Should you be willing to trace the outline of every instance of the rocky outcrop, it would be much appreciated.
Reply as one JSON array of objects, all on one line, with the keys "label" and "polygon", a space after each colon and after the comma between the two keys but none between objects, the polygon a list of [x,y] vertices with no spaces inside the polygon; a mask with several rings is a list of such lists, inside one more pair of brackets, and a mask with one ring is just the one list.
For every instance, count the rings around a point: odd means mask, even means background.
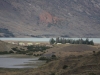
[{"label": "rocky outcrop", "polygon": [[58,20],[59,22],[59,18],[56,17],[45,11],[39,15],[40,22],[48,24],[51,23],[51,24],[56,23],[57,23]]}]

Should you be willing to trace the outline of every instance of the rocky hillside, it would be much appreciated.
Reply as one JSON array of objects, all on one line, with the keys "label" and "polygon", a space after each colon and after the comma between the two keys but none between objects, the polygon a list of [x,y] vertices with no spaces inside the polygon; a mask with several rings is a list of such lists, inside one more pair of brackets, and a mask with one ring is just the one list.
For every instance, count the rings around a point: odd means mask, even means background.
[{"label": "rocky hillside", "polygon": [[25,48],[24,47],[13,44],[8,43],[0,40],[0,52],[9,51],[13,50],[12,49],[12,48],[16,48],[16,46],[19,50],[20,49],[22,48],[27,49]]},{"label": "rocky hillside", "polygon": [[71,37],[100,37],[100,16],[100,0],[0,0],[0,37],[49,37],[54,36],[52,37],[58,36]]}]

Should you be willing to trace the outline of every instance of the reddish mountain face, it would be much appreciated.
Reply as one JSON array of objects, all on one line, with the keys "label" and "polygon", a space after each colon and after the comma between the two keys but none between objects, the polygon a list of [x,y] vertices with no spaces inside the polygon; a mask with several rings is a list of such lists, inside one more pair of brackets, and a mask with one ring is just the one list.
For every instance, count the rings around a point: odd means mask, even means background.
[{"label": "reddish mountain face", "polygon": [[51,23],[52,24],[56,23],[61,19],[54,16],[47,12],[44,12],[39,15],[40,22],[42,22],[47,24]]},{"label": "reddish mountain face", "polygon": [[46,24],[50,23],[53,23],[53,19],[52,15],[47,12],[43,12],[45,13],[40,14],[39,18],[41,22],[48,23]]},{"label": "reddish mountain face", "polygon": [[55,37],[59,36],[70,37],[100,37],[100,0],[0,0],[0,37]]}]

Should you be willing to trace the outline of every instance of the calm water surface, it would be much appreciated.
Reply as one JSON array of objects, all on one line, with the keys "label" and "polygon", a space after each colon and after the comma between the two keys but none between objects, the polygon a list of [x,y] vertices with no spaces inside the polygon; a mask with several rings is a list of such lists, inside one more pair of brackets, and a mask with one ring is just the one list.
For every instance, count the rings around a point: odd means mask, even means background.
[{"label": "calm water surface", "polygon": [[[0,68],[36,68],[40,65],[39,64],[43,63],[43,61],[39,61],[38,58],[34,57],[35,58],[16,58],[10,57],[6,55],[0,55]],[[30,64],[31,63],[33,64],[30,66],[26,66],[26,64]]]},{"label": "calm water surface", "polygon": [[[50,38],[0,38],[0,40],[8,40],[21,41],[36,41],[45,42],[49,42]],[[100,38],[89,38],[89,40],[92,40],[96,43],[100,43]],[[75,39],[76,40],[80,38],[65,38],[68,39]],[[87,38],[81,38],[85,40]]]}]

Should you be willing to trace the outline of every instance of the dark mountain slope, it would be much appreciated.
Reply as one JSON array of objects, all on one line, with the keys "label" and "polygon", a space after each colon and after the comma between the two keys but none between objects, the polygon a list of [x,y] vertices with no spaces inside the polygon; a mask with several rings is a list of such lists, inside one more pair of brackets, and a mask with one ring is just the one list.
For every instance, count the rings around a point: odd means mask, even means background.
[{"label": "dark mountain slope", "polygon": [[[0,0],[0,28],[4,28],[9,30],[15,37],[25,37],[38,36],[42,37],[59,36],[76,37],[100,37],[100,32],[99,34],[100,26],[100,13],[100,1],[98,0]],[[7,33],[1,33],[0,31],[1,36],[3,36]]]}]

